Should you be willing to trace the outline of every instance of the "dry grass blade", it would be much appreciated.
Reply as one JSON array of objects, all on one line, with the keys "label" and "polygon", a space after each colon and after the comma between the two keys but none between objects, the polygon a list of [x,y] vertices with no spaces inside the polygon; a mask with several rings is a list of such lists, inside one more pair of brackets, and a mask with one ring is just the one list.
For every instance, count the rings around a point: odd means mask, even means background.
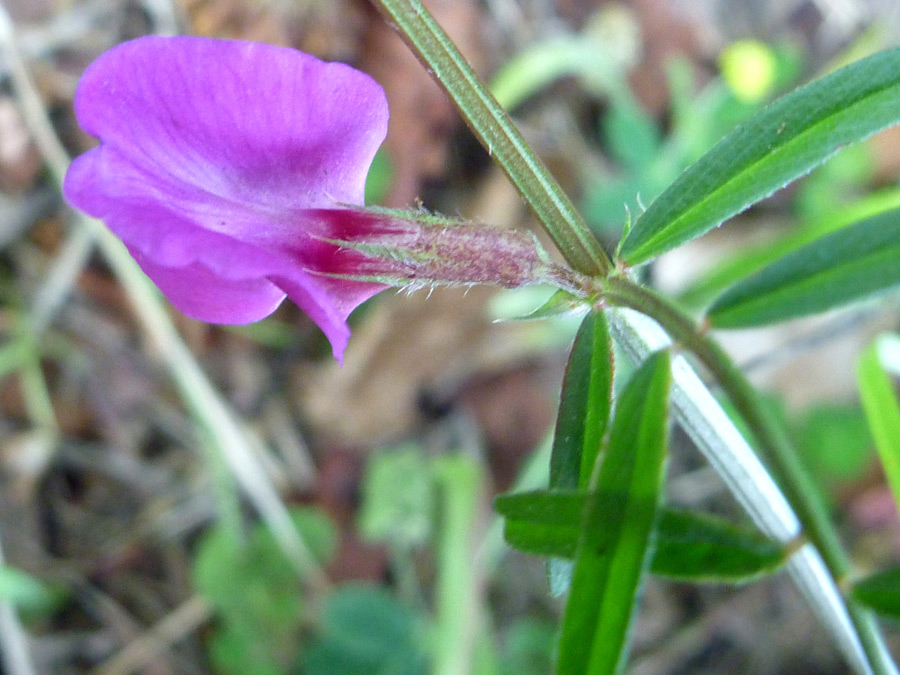
[{"label": "dry grass blade", "polygon": [[127,645],[114,657],[95,671],[95,675],[126,675],[148,666],[159,653],[198,627],[210,618],[211,610],[205,600],[195,595],[183,603],[162,620],[139,637]]}]

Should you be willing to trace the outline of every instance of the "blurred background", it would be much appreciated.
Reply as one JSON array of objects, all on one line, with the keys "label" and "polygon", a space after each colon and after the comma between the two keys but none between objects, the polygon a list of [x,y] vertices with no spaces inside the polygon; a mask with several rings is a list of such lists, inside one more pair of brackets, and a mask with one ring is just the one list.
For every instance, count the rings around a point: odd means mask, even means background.
[{"label": "blurred background", "polygon": [[[209,326],[186,319],[123,272],[86,222],[63,203],[58,186],[69,159],[95,143],[77,128],[70,105],[80,73],[102,50],[139,35],[187,33],[288,45],[368,71],[387,91],[392,113],[390,132],[369,178],[368,200],[392,207],[414,206],[508,227],[538,229],[518,195],[461,123],[453,107],[379,14],[363,0],[4,0],[0,17],[0,646],[3,673],[282,674],[551,673],[553,641],[563,602],[548,591],[544,562],[507,550],[490,499],[513,486],[542,486],[561,377],[578,319],[515,323],[549,295],[545,290],[442,289],[379,295],[350,317],[354,333],[341,369],[315,325],[289,302],[264,322],[244,327]],[[779,95],[831,68],[900,42],[900,8],[894,0],[431,0],[427,5],[506,106],[605,244],[614,248],[628,211],[636,213],[734,125]],[[880,569],[900,558],[900,523],[872,451],[853,379],[855,357],[876,332],[900,326],[897,304],[879,303],[776,328],[721,336],[782,415],[831,505],[860,570]],[[846,667],[785,575],[735,589],[649,580],[633,635],[632,673],[842,673]],[[734,261],[869,209],[900,204],[900,133],[889,129],[713,233],[664,257],[645,270],[650,282],[697,309],[734,276]],[[675,428],[668,491],[669,500],[744,518],[714,473]],[[888,635],[900,655],[900,633]]]}]

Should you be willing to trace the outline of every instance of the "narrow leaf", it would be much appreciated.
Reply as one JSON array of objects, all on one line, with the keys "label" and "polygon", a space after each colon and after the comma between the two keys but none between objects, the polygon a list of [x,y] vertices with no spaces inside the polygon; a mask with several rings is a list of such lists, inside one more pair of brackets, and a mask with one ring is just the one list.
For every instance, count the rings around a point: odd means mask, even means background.
[{"label": "narrow leaf", "polygon": [[556,491],[537,490],[533,491],[499,495],[494,501],[494,507],[497,512],[509,520],[520,520],[536,524],[567,526],[579,526],[584,512],[587,492],[574,490]]},{"label": "narrow leaf", "polygon": [[[784,545],[769,539],[757,531],[737,526],[717,516],[664,506],[660,511],[655,534],[655,548],[650,568],[650,573],[667,578],[698,583],[745,583],[775,571],[786,561],[789,550]],[[542,491],[501,496],[495,502],[496,509],[506,517],[504,536],[511,547],[530,554],[566,558],[574,556],[580,534],[580,523],[586,499],[587,492],[553,492]]]},{"label": "narrow leaf", "polygon": [[779,259],[731,287],[714,302],[707,316],[712,325],[719,328],[734,328],[760,325],[821,312],[900,284],[900,210],[894,210],[863,221],[825,236]]},{"label": "narrow leaf", "polygon": [[567,526],[539,524],[527,521],[517,520],[506,520],[504,526],[504,537],[509,546],[515,549],[529,554],[569,560],[574,559],[581,533],[580,525]]},{"label": "narrow leaf", "polygon": [[550,464],[550,488],[573,488],[586,485],[594,459],[599,451],[610,413],[613,375],[612,348],[605,316],[602,312],[590,312],[580,325],[568,362],[563,384]]},{"label": "narrow leaf", "polygon": [[864,412],[889,485],[896,502],[900,508],[900,406],[892,379],[883,369],[879,355],[879,345],[882,340],[876,340],[862,354],[857,365],[857,378]]},{"label": "narrow leaf", "polygon": [[747,277],[772,262],[830,233],[846,227],[851,224],[900,207],[900,189],[892,187],[871,193],[849,205],[824,216],[819,216],[780,238],[757,246],[745,247],[717,263],[712,269],[705,273],[679,294],[679,301],[687,307],[701,307],[709,304],[728,287]]},{"label": "narrow leaf", "polygon": [[650,570],[653,574],[675,580],[710,583],[745,583],[774,572],[786,562],[790,552],[787,547],[755,531],[740,527],[714,516],[686,510],[666,509],[661,514],[657,533],[656,546]]},{"label": "narrow leaf", "polygon": [[563,620],[557,672],[574,675],[583,674],[596,675],[614,673],[625,660],[627,639],[635,602],[652,547],[652,537],[661,487],[666,446],[667,401],[670,382],[670,357],[666,351],[650,356],[630,379],[617,403],[617,410],[605,451],[598,457],[582,524],[582,534],[577,549],[571,588]]},{"label": "narrow leaf", "polygon": [[536,321],[559,316],[584,310],[584,301],[563,290],[560,290],[556,292],[541,305],[532,311],[524,315],[512,317],[510,320],[517,321]]},{"label": "narrow leaf", "polygon": [[900,49],[880,53],[847,66],[780,99],[739,126],[685,172],[655,201],[635,224],[621,248],[622,257],[628,264],[638,264],[702,234],[808,172],[844,146],[859,141],[900,120]]},{"label": "narrow leaf", "polygon": [[[613,352],[605,315],[601,312],[590,312],[584,318],[575,339],[565,373],[551,455],[549,484],[551,488],[571,488],[586,486],[594,460],[599,452],[608,424],[611,407],[613,372]],[[551,593],[556,597],[563,595],[569,588],[572,567],[569,561],[550,559],[548,563],[548,577]]]},{"label": "narrow leaf", "polygon": [[884,571],[876,573],[858,582],[853,586],[852,595],[857,601],[869,607],[877,612],[895,619],[900,619],[900,567],[895,567]]},{"label": "narrow leaf", "polygon": [[[530,554],[569,559],[574,558],[581,531],[581,523],[585,508],[587,492],[574,490],[560,491],[548,491],[543,490],[497,496],[494,503],[495,510],[505,518],[504,537],[511,547]],[[567,578],[566,585],[571,581]]]}]

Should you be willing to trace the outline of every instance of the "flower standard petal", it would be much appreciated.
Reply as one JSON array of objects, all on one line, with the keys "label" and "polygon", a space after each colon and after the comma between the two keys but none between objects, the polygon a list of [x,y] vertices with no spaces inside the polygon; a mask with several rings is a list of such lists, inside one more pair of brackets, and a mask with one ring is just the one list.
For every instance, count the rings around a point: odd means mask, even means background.
[{"label": "flower standard petal", "polygon": [[[167,38],[149,37],[122,44],[100,57],[84,74],[75,99],[76,114],[83,128],[100,139],[101,145],[75,160],[65,180],[65,195],[72,204],[105,222],[125,243],[170,299],[188,315],[229,324],[259,319],[287,292],[326,332],[339,359],[347,340],[346,316],[381,286],[321,279],[315,275],[303,245],[313,240],[304,233],[305,210],[362,203],[365,178],[374,153],[385,136],[388,114],[383,92],[369,77],[343,64],[326,63],[295,50],[253,43],[186,37]],[[211,301],[218,279],[223,283],[220,301]]]}]

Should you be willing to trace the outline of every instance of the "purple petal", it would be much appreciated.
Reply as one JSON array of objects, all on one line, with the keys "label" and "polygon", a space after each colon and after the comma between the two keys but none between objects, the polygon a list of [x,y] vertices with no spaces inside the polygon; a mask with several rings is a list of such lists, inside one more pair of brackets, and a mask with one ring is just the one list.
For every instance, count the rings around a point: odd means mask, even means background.
[{"label": "purple petal", "polygon": [[382,287],[317,277],[316,263],[338,253],[304,231],[307,210],[362,203],[365,179],[371,161],[386,132],[388,113],[382,89],[367,76],[343,64],[326,63],[295,50],[254,43],[187,37],[146,37],[119,46],[102,55],[83,75],[74,104],[82,128],[99,138],[102,144],[74,161],[65,179],[64,194],[73,205],[102,220],[124,241],[145,270],[179,309],[196,318],[225,323],[243,323],[261,318],[274,309],[285,292],[321,326],[340,359],[349,332],[345,321],[351,310]]},{"label": "purple petal", "polygon": [[139,252],[132,252],[143,270],[180,311],[199,320],[212,323],[248,323],[264,318],[273,312],[285,297],[285,292],[264,278],[233,280],[223,278],[196,262],[188,266],[175,268],[160,266]]},{"label": "purple petal", "polygon": [[388,115],[382,89],[366,75],[342,63],[326,63],[296,50],[255,43],[188,37],[145,37],[117,46],[100,57],[84,73],[75,98],[76,115],[85,131],[100,138],[123,160],[140,169],[139,174],[169,187],[197,186],[216,196],[257,207],[292,208],[328,207],[338,203],[362,204],[367,169],[385,134]]}]

